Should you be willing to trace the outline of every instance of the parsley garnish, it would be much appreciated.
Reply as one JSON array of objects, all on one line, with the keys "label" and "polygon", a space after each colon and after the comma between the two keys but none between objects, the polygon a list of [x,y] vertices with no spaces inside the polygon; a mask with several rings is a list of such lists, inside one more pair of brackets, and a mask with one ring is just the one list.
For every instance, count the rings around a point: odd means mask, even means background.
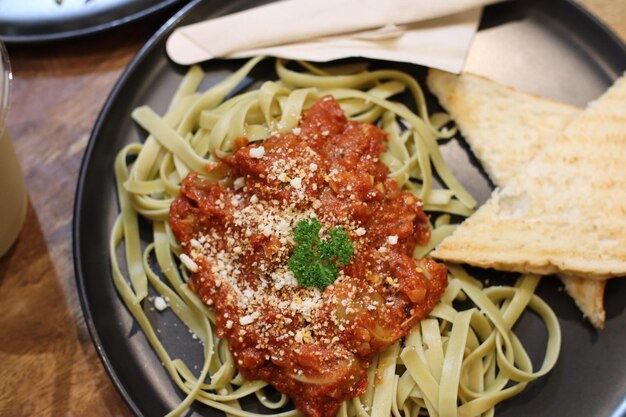
[{"label": "parsley garnish", "polygon": [[328,285],[334,282],[339,273],[339,267],[347,266],[354,252],[353,244],[345,230],[341,227],[336,227],[329,231],[327,239],[320,239],[319,234],[322,226],[318,220],[314,218],[299,221],[294,230],[294,239],[297,245],[289,261],[289,268],[301,286],[306,287],[316,287],[322,290]]}]

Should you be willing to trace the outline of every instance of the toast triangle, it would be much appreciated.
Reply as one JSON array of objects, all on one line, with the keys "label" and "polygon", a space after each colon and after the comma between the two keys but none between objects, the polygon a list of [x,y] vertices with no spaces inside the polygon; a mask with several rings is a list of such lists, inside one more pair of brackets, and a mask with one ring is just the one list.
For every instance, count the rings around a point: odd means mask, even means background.
[{"label": "toast triangle", "polygon": [[[505,185],[517,173],[522,171],[524,166],[550,141],[558,137],[559,133],[574,119],[581,113],[581,109],[551,100],[521,92],[475,75],[465,74],[458,76],[436,70],[431,70],[427,80],[430,90],[436,95],[440,102],[453,117],[470,146],[482,162],[495,184],[499,186]],[[559,274],[568,293],[574,300],[583,313],[595,327],[603,328],[605,314],[603,300],[605,282],[600,280],[591,280],[576,276]],[[509,149],[516,149],[514,153]]]}]

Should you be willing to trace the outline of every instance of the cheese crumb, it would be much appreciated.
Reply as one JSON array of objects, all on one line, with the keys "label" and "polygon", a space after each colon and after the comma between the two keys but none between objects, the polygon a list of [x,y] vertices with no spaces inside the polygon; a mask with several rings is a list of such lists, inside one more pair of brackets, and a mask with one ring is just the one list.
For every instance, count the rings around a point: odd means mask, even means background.
[{"label": "cheese crumb", "polygon": [[239,319],[239,323],[242,325],[247,325],[253,323],[259,316],[260,318],[260,314],[257,310],[251,314],[244,316]]},{"label": "cheese crumb", "polygon": [[309,329],[299,329],[297,333],[295,334],[294,338],[297,343],[309,343],[312,341],[311,332]]},{"label": "cheese crumb", "polygon": [[263,157],[265,153],[265,148],[262,146],[258,146],[258,147],[250,149],[250,157],[258,159]]},{"label": "cheese crumb", "polygon": [[192,272],[197,272],[199,268],[198,267],[198,266],[190,257],[183,253],[184,254],[181,254],[179,258],[186,268]]},{"label": "cheese crumb", "polygon": [[318,167],[316,163],[311,163],[309,166],[310,170],[314,172],[318,169]]},{"label": "cheese crumb", "polygon": [[292,129],[292,133],[296,135],[300,135],[301,131],[301,128],[299,127],[297,127]]},{"label": "cheese crumb", "polygon": [[397,235],[387,236],[387,241],[390,245],[394,245],[397,244],[398,240],[398,236]]},{"label": "cheese crumb", "polygon": [[250,201],[253,205],[254,204],[258,203],[259,200],[257,196],[256,195],[252,195],[250,199]]},{"label": "cheese crumb", "polygon": [[190,241],[191,246],[196,249],[200,251],[204,250],[203,249],[203,247],[198,240],[192,238]]},{"label": "cheese crumb", "polygon": [[239,177],[235,179],[233,185],[235,190],[237,190],[243,188],[245,184],[245,178],[243,177]]},{"label": "cheese crumb", "polygon": [[362,227],[360,227],[355,230],[355,234],[358,236],[362,236],[366,234],[366,229]]},{"label": "cheese crumb", "polygon": [[298,343],[302,343],[303,339],[303,329],[299,329],[295,336],[295,341]]},{"label": "cheese crumb", "polygon": [[290,184],[293,187],[297,189],[300,189],[302,186],[302,178],[298,177],[291,179]]},{"label": "cheese crumb", "polygon": [[154,307],[159,311],[164,311],[168,306],[164,298],[159,296],[157,296],[156,298],[155,296],[153,303],[154,303]]}]

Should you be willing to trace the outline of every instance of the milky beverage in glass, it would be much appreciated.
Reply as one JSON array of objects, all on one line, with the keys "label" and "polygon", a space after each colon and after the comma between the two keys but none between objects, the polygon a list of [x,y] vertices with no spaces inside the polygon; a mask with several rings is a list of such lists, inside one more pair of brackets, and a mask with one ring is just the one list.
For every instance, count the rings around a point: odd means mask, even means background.
[{"label": "milky beverage in glass", "polygon": [[27,195],[23,176],[6,124],[9,91],[10,71],[8,57],[4,46],[0,41],[0,257],[8,251],[18,236],[24,222],[27,205]]}]

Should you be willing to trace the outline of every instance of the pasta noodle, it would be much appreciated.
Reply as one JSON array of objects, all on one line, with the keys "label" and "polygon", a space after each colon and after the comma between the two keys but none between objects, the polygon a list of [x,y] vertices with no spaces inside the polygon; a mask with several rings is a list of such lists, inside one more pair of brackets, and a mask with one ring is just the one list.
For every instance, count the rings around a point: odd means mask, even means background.
[{"label": "pasta noodle", "polygon": [[[451,121],[445,114],[428,115],[423,93],[414,78],[396,70],[342,72],[342,68],[322,69],[303,62],[304,71],[293,70],[280,60],[276,60],[277,81],[265,81],[258,89],[232,95],[263,57],[251,59],[236,72],[204,92],[196,92],[204,75],[199,67],[191,67],[176,92],[165,115],[161,117],[148,107],[136,108],[131,117],[150,134],[143,143],[128,144],[117,156],[115,167],[120,213],[111,232],[110,250],[113,279],[120,296],[137,321],[171,378],[187,396],[169,415],[180,415],[196,400],[234,416],[257,416],[240,408],[239,400],[253,394],[268,410],[281,409],[289,400],[283,395],[274,402],[264,394],[265,381],[246,381],[238,374],[225,342],[217,338],[214,331],[215,314],[186,287],[187,270],[176,260],[181,251],[168,226],[169,207],[187,173],[194,171],[220,179],[220,172],[205,170],[233,151],[234,140],[245,135],[251,143],[296,127],[301,113],[322,96],[332,95],[350,118],[377,124],[389,134],[388,151],[380,156],[397,183],[421,198],[427,211],[442,213],[434,222],[430,244],[416,249],[414,255],[421,258],[454,229],[450,215],[469,216],[477,203],[450,172],[439,150],[438,140],[452,137],[456,130],[443,128]],[[367,392],[344,403],[337,417],[413,417],[424,414],[435,417],[493,416],[495,404],[522,391],[528,382],[547,373],[554,365],[560,346],[560,330],[554,312],[534,294],[538,276],[522,276],[513,287],[484,287],[459,266],[449,265],[449,283],[443,298],[427,319],[415,325],[406,339],[396,343],[374,360],[369,371]],[[204,364],[196,375],[184,361],[170,356],[144,311],[150,288],[168,301],[171,310],[204,343]],[[524,348],[512,329],[525,309],[534,310],[545,323],[549,335],[544,362],[536,372]],[[142,249],[139,216],[152,221],[152,242]],[[391,97],[408,90],[417,113]],[[299,414],[291,409],[274,415],[287,417]],[[435,187],[433,169],[445,187]],[[118,257],[124,257],[128,271],[123,272]],[[460,300],[465,307],[470,300],[472,308],[457,309]]]}]

